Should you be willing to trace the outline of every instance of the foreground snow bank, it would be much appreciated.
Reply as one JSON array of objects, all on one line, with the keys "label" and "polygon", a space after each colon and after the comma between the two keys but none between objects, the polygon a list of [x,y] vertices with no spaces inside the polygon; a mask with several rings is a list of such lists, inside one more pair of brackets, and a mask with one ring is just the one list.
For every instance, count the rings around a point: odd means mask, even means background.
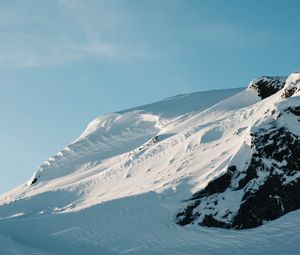
[{"label": "foreground snow bank", "polygon": [[150,193],[116,200],[92,207],[76,213],[65,213],[36,218],[26,217],[8,221],[0,221],[0,228],[5,237],[0,237],[0,254],[18,254],[27,255],[31,254],[52,255],[62,255],[71,254],[80,255],[87,254],[91,255],[128,254],[173,254],[177,255],[192,254],[214,255],[235,254],[297,254],[300,248],[299,237],[300,229],[299,212],[291,213],[275,221],[256,229],[241,231],[205,228],[192,225],[184,227],[177,226],[170,217],[174,208],[173,200],[176,196],[172,190],[160,194]]}]

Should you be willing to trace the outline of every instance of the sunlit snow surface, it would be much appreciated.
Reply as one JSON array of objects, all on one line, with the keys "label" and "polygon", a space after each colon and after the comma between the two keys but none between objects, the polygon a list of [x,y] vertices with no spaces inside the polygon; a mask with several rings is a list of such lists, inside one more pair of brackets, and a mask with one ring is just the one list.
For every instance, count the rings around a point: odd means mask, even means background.
[{"label": "sunlit snow surface", "polygon": [[[242,89],[232,89],[196,93],[177,96],[152,104],[117,113],[102,116],[91,122],[79,138],[56,155],[48,159],[35,173],[31,181],[0,197],[0,254],[41,254],[45,255],[118,254],[267,254],[298,254],[300,247],[300,232],[299,211],[288,214],[281,218],[255,229],[238,231],[209,228],[192,225],[181,227],[175,223],[174,218],[184,201],[225,170],[229,162],[234,162],[237,166],[242,165],[249,155],[247,147],[251,127],[264,122],[263,113],[280,101],[280,93],[261,101],[254,91]],[[297,94],[293,99],[299,101]],[[30,185],[36,179],[35,183]]]}]

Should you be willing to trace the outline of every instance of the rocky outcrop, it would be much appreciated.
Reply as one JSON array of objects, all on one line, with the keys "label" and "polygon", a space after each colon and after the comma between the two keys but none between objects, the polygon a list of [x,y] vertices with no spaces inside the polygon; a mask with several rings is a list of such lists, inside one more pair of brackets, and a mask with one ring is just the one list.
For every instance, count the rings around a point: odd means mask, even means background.
[{"label": "rocky outcrop", "polygon": [[[262,130],[258,133],[254,135],[253,143],[256,147],[257,153],[252,156],[251,162],[246,174],[246,176],[256,176],[246,184],[240,207],[237,213],[232,220],[231,227],[240,229],[245,228],[251,228],[261,225],[266,221],[273,220],[289,212],[300,208],[300,139],[284,128],[275,129],[270,132],[266,130]],[[255,183],[260,175],[266,176],[262,182],[258,181],[258,187],[255,185],[248,185],[250,182]]]},{"label": "rocky outcrop", "polygon": [[254,80],[249,84],[248,89],[252,89],[256,91],[259,97],[261,97],[261,99],[264,99],[276,93],[282,89],[285,85],[286,77],[276,77],[264,76]]},{"label": "rocky outcrop", "polygon": [[[196,222],[201,225],[211,227],[235,228],[239,229],[256,227],[261,225],[266,221],[273,220],[289,212],[300,208],[300,139],[283,128],[279,128],[266,133],[266,130],[261,130],[260,133],[254,134],[253,143],[257,148],[257,152],[252,156],[250,164],[248,168],[244,173],[237,170],[235,166],[229,167],[226,173],[209,183],[205,189],[198,192],[193,195],[188,206],[177,214],[177,224],[184,225]],[[223,201],[231,199],[229,196],[237,197],[237,201],[240,196],[233,196],[233,192],[242,193],[241,200],[235,202],[240,203],[240,207],[236,212],[229,207],[221,216],[219,210],[225,209],[216,206]],[[199,210],[196,210],[203,202],[206,205]],[[232,184],[238,182],[237,188]]]},{"label": "rocky outcrop", "polygon": [[291,132],[288,128],[279,125],[280,120],[286,115],[290,118],[300,121],[300,106],[288,106],[280,112],[278,109],[272,113],[277,115],[266,125],[259,126],[250,133],[251,137],[251,149],[252,153],[249,162],[244,162],[246,166],[245,170],[239,169],[234,165],[229,166],[225,173],[211,181],[204,189],[197,192],[187,201],[187,206],[178,212],[176,216],[176,221],[179,225],[196,224],[209,227],[215,227],[241,229],[258,227],[268,221],[276,219],[287,213],[300,208],[300,137]]},{"label": "rocky outcrop", "polygon": [[300,91],[300,73],[298,72],[291,74],[286,81],[286,83],[283,89],[283,91],[281,97],[284,99],[288,98],[294,95],[298,92]]},{"label": "rocky outcrop", "polygon": [[292,87],[288,87],[284,89],[282,94],[282,98],[288,98],[292,96],[296,93],[300,91],[300,87],[294,86],[290,86]]}]

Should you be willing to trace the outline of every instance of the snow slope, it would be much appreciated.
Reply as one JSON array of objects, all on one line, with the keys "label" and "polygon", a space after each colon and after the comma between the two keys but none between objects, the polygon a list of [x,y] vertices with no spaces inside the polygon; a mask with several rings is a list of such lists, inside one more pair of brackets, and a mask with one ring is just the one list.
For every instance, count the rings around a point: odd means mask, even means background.
[{"label": "snow slope", "polygon": [[[249,145],[251,129],[267,120],[264,112],[278,104],[282,105],[287,102],[282,96],[282,89],[261,101],[258,91],[250,87],[246,89],[217,90],[176,96],[159,102],[116,113],[102,116],[91,122],[79,138],[56,155],[50,158],[38,169],[27,183],[0,197],[0,254],[43,254],[48,255],[87,254],[256,254],[270,252],[274,254],[297,254],[300,247],[299,236],[300,232],[299,211],[295,211],[255,229],[241,231],[209,228],[191,224],[184,226],[176,225],[176,215],[180,209],[186,207],[186,200],[225,172],[230,162],[242,169],[250,155]],[[223,208],[238,208],[240,200],[237,195],[228,197],[218,210],[221,216]],[[288,104],[299,103],[296,90]],[[295,126],[292,132],[300,131]]]}]

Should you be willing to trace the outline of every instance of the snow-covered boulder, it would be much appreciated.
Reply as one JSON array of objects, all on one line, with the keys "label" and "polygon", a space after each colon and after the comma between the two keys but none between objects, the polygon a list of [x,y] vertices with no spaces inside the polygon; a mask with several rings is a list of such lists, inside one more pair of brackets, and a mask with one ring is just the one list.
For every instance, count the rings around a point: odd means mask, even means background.
[{"label": "snow-covered boulder", "polygon": [[286,98],[290,97],[294,95],[298,92],[300,91],[300,72],[295,72],[290,75],[286,81],[286,83],[283,89],[282,96],[282,98]]}]

